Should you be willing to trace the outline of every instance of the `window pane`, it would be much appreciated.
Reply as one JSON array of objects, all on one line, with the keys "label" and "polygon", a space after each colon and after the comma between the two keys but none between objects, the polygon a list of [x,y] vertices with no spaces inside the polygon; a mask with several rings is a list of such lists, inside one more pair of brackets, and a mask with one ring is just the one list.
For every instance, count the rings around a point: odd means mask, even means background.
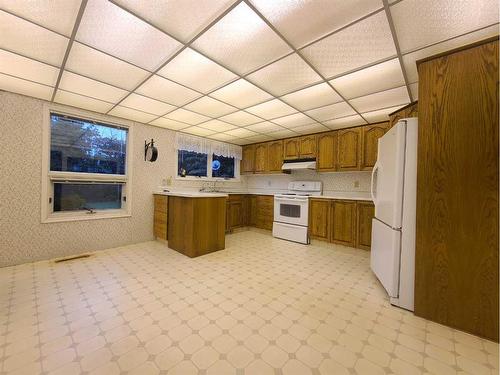
[{"label": "window pane", "polygon": [[234,178],[235,160],[233,157],[226,157],[213,154],[212,171],[212,177],[230,178]]},{"label": "window pane", "polygon": [[90,209],[98,210],[113,209],[122,209],[122,184],[102,184],[94,183],[90,184],[66,183],[54,183],[54,212],[63,211],[70,211]]},{"label": "window pane", "polygon": [[188,176],[192,176],[207,177],[207,169],[208,155],[206,154],[194,152],[183,150],[178,150],[178,175],[183,177]]},{"label": "window pane", "polygon": [[125,170],[127,134],[128,130],[87,120],[51,113],[51,138],[50,171],[57,171],[96,173],[125,175]]}]

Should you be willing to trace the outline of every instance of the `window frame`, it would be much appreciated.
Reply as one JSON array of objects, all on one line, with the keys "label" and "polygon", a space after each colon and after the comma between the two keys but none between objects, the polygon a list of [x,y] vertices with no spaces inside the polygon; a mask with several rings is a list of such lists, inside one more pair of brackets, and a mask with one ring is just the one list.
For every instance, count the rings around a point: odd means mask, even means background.
[{"label": "window frame", "polygon": [[[42,148],[42,177],[41,200],[41,223],[48,223],[90,220],[131,217],[132,197],[132,162],[131,158],[133,147],[132,143],[133,133],[131,123],[125,120],[118,122],[106,116],[75,109],[70,110],[56,104],[49,104],[45,103],[43,111]],[[127,139],[125,165],[125,175],[76,172],[50,171],[51,127],[51,113],[75,117],[84,120],[95,121],[103,124],[127,129]],[[91,214],[86,211],[53,211],[54,199],[54,183],[63,181],[94,183],[119,183],[123,184],[122,193],[122,209],[96,210]]]},{"label": "window frame", "polygon": [[241,160],[235,158],[235,165],[234,169],[235,178],[212,177],[212,170],[213,152],[207,153],[207,176],[187,176],[183,177],[178,174],[178,163],[179,149],[175,149],[175,179],[183,181],[212,181],[235,182],[241,182],[240,168]]}]

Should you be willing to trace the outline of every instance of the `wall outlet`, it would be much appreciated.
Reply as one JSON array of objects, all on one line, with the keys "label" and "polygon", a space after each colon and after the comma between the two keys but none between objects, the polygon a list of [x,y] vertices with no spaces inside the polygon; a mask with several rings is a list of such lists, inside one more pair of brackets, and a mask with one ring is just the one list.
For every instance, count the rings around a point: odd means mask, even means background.
[{"label": "wall outlet", "polygon": [[355,181],[354,182],[354,186],[355,188],[359,188],[359,181],[357,180]]},{"label": "wall outlet", "polygon": [[271,180],[267,180],[267,185],[270,187],[272,185],[272,181]]}]

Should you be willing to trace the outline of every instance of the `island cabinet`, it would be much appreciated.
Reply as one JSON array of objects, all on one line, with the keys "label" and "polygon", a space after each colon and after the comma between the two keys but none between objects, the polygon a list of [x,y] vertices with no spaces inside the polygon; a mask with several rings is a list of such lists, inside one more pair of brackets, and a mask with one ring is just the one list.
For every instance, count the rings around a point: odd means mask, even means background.
[{"label": "island cabinet", "polygon": [[154,195],[154,220],[153,229],[155,238],[163,240],[167,240],[167,233],[168,211],[168,197],[161,195]]},{"label": "island cabinet", "polygon": [[255,145],[247,145],[242,147],[242,156],[240,172],[242,174],[247,174],[254,173],[255,163]]},{"label": "island cabinet", "polygon": [[389,122],[383,122],[385,123],[380,123],[366,126],[362,127],[361,157],[360,164],[360,170],[371,170],[374,166],[377,159],[378,143],[378,139],[382,137],[389,128]]},{"label": "island cabinet", "polygon": [[338,131],[337,156],[337,166],[339,171],[351,171],[360,170],[361,164],[361,155],[362,133],[361,127],[354,128],[344,129]]},{"label": "island cabinet", "polygon": [[322,133],[317,136],[317,170],[321,172],[322,171],[335,171],[337,167],[337,134],[336,130],[331,132]]}]

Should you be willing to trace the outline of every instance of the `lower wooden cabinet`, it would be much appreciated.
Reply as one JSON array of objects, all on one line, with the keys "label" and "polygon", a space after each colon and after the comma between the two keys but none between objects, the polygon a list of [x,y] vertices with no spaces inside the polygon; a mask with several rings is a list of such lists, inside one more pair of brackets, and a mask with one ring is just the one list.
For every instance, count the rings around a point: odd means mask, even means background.
[{"label": "lower wooden cabinet", "polygon": [[154,237],[163,240],[167,240],[167,236],[168,208],[168,196],[160,195],[154,195],[154,226],[153,224]]},{"label": "lower wooden cabinet", "polygon": [[373,202],[357,202],[357,211],[356,215],[357,223],[357,228],[356,247],[363,249],[370,250],[371,244],[372,220],[374,216],[375,208]]},{"label": "lower wooden cabinet", "polygon": [[332,205],[331,242],[341,244],[347,246],[354,247],[356,240],[356,201],[341,201],[333,200]]},{"label": "lower wooden cabinet", "polygon": [[310,209],[309,216],[309,233],[311,238],[318,239],[326,241],[330,241],[330,211],[331,201],[327,199],[317,199],[311,198],[309,205]]},{"label": "lower wooden cabinet", "polygon": [[258,195],[256,198],[256,220],[255,227],[268,230],[272,230],[273,225],[274,213],[274,196],[262,195]]},{"label": "lower wooden cabinet", "polygon": [[254,226],[263,229],[272,230],[274,214],[274,196],[260,195],[232,194],[227,198],[226,219],[226,232],[232,232],[234,229],[245,226]]}]

